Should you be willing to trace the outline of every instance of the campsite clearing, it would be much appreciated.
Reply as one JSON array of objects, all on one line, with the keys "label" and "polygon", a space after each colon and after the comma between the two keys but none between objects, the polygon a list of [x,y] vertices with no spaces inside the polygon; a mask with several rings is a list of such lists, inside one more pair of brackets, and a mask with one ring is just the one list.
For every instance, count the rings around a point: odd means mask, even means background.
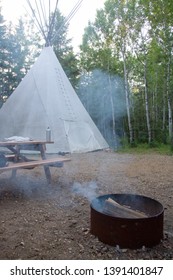
[{"label": "campsite clearing", "polygon": [[[172,219],[173,207],[173,198],[172,194],[173,186],[173,157],[155,154],[139,155],[119,154],[111,152],[95,152],[84,154],[73,154],[71,161],[62,168],[54,170],[52,177],[52,185],[48,187],[42,168],[38,167],[31,172],[27,170],[21,170],[20,174],[15,181],[9,180],[7,173],[2,173],[0,179],[0,209],[1,213],[0,222],[1,226],[0,231],[0,259],[115,259],[173,259],[173,223]],[[163,242],[153,248],[142,248],[137,250],[123,249],[106,245],[90,234],[90,200],[95,196],[109,193],[134,193],[149,196],[161,202],[164,207],[164,229],[165,237]]]}]

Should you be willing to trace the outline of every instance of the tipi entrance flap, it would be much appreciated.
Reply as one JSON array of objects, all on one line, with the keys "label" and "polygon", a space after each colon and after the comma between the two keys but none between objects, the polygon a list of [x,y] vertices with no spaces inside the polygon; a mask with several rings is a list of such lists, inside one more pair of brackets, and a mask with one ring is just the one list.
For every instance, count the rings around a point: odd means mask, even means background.
[{"label": "tipi entrance flap", "polygon": [[87,122],[75,121],[70,121],[64,120],[64,126],[67,139],[68,139],[71,152],[79,152],[83,151],[87,152],[88,151],[100,149],[100,146],[95,137],[91,128]]}]

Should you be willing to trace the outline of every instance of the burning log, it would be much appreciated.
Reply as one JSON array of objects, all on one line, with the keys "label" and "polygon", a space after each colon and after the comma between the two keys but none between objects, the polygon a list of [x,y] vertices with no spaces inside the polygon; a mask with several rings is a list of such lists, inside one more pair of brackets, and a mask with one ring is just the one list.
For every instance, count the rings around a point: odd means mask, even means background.
[{"label": "burning log", "polygon": [[129,206],[122,205],[118,203],[114,200],[110,198],[109,198],[105,200],[104,209],[103,208],[104,213],[110,214],[115,217],[119,217],[118,216],[125,218],[145,218],[148,216],[145,213],[141,212],[137,211],[139,210],[134,210],[128,207]]}]

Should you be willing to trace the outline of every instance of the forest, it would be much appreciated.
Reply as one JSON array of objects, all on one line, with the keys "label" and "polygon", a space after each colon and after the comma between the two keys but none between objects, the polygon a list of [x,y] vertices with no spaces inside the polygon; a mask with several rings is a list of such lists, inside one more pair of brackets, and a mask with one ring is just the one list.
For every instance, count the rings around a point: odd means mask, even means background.
[{"label": "forest", "polygon": [[[94,21],[88,23],[84,31],[80,47],[80,51],[76,54],[73,49],[71,42],[67,37],[68,25],[63,26],[64,18],[60,11],[57,12],[53,34],[53,48],[61,64],[80,99],[92,118],[111,147],[116,149],[124,143],[134,146],[146,142],[150,147],[161,144],[167,144],[173,147],[173,62],[172,58],[173,52],[173,0],[105,0],[104,8],[98,10]],[[25,16],[19,19],[18,24],[15,25],[4,20],[0,1],[0,107],[7,100],[33,63],[43,47],[44,43],[39,33],[35,29],[33,20]]]}]

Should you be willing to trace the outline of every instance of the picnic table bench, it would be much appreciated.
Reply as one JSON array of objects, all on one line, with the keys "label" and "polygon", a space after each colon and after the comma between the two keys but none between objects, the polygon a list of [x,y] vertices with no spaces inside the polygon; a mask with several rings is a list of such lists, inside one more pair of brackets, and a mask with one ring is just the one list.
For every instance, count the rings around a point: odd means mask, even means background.
[{"label": "picnic table bench", "polygon": [[[12,153],[8,154],[4,153],[4,154],[8,161],[8,165],[6,166],[0,167],[0,171],[7,171],[12,170],[12,177],[15,177],[17,169],[22,169],[22,168],[26,169],[31,169],[38,166],[43,166],[48,183],[51,183],[51,175],[49,167],[62,167],[64,162],[70,161],[70,158],[66,157],[55,157],[47,158],[45,153],[46,149],[46,144],[50,144],[54,142],[41,141],[39,140],[35,140],[33,141],[6,141],[0,142],[0,147],[3,148],[7,148]],[[20,152],[24,150],[29,150],[38,151],[41,156],[41,160],[40,158],[34,159],[30,159]]]}]

